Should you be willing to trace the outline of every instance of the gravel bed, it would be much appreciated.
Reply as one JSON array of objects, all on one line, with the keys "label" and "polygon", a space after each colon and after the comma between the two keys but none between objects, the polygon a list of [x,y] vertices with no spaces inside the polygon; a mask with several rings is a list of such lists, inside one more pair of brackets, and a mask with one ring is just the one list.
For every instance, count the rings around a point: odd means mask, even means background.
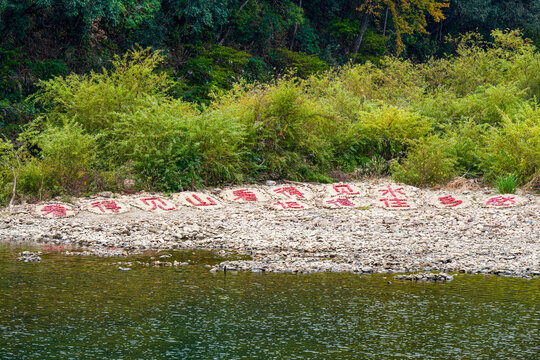
[{"label": "gravel bed", "polygon": [[[309,208],[298,211],[278,211],[263,203],[234,203],[223,201],[223,205],[215,209],[205,209],[182,206],[171,212],[155,213],[132,207],[129,212],[111,216],[105,216],[83,211],[78,212],[75,216],[55,219],[36,216],[34,204],[17,206],[11,214],[5,211],[0,214],[0,241],[62,245],[83,250],[88,254],[103,256],[120,256],[144,250],[187,249],[221,249],[251,256],[252,260],[223,262],[211,270],[308,273],[325,271],[367,273],[403,273],[420,272],[477,273],[527,277],[540,275],[540,202],[538,196],[526,195],[521,206],[502,208],[485,207],[475,204],[462,208],[440,209],[422,200],[417,208],[401,211],[390,211],[378,206],[349,209],[333,209],[317,205],[327,194],[316,195],[319,187],[305,184],[314,189],[315,197],[308,201]],[[447,192],[414,189],[417,199],[431,199]],[[467,191],[460,193],[474,199],[488,196],[488,190],[474,193]],[[79,199],[74,206],[84,208],[80,205],[93,199]],[[364,189],[374,189],[380,184],[364,184]],[[127,201],[137,196],[133,195],[120,200]]]}]

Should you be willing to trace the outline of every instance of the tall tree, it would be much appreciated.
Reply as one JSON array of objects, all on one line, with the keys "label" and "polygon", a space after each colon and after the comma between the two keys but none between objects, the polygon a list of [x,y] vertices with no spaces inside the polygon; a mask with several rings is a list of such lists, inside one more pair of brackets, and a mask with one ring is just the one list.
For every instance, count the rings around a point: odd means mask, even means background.
[{"label": "tall tree", "polygon": [[447,0],[366,0],[355,9],[361,13],[362,19],[360,29],[358,34],[353,44],[352,53],[356,54],[359,50],[363,40],[364,35],[368,27],[370,19],[375,18],[380,18],[384,12],[388,10],[391,14],[394,25],[396,37],[396,45],[397,53],[402,53],[404,46],[402,39],[402,34],[410,34],[414,32],[426,32],[425,28],[427,24],[426,14],[432,17],[436,23],[444,19],[443,8],[450,6]]}]

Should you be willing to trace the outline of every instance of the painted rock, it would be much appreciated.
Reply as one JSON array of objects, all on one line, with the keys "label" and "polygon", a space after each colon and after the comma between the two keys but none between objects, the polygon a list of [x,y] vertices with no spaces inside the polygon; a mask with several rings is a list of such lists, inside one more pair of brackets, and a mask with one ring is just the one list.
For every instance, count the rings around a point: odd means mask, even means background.
[{"label": "painted rock", "polygon": [[418,208],[418,199],[417,195],[409,191],[402,186],[392,185],[392,184],[385,187],[379,187],[377,190],[377,200],[375,203],[376,205],[388,210],[407,210],[414,209]]},{"label": "painted rock", "polygon": [[162,213],[168,212],[176,210],[176,207],[172,201],[159,196],[149,195],[150,196],[140,197],[133,200],[132,205],[136,207],[145,211],[155,212]]},{"label": "painted rock", "polygon": [[339,196],[335,197],[327,198],[322,201],[322,206],[328,208],[337,209],[344,208],[348,208],[352,209],[362,207],[370,207],[372,202],[371,199],[363,198],[356,198],[358,197],[353,198],[345,196]]},{"label": "painted rock", "polygon": [[36,206],[36,215],[47,218],[62,218],[75,216],[79,212],[71,206],[63,203],[51,203],[49,204],[44,204]]},{"label": "painted rock", "polygon": [[310,190],[306,188],[293,185],[282,185],[271,188],[270,193],[272,193],[274,197],[278,199],[295,200],[308,200],[313,198],[313,194]]},{"label": "painted rock", "polygon": [[99,199],[88,202],[86,206],[86,210],[92,213],[103,215],[113,215],[125,213],[130,210],[130,205],[126,203],[119,201],[111,199]]},{"label": "painted rock", "polygon": [[329,198],[338,197],[357,197],[362,195],[360,188],[353,184],[339,183],[341,184],[330,184],[325,186],[325,193],[326,197],[331,197]]},{"label": "painted rock", "polygon": [[309,207],[308,205],[299,201],[293,200],[279,200],[271,203],[271,207],[276,210],[280,210],[293,211],[308,209]]},{"label": "painted rock", "polygon": [[236,189],[231,189],[225,190],[221,192],[221,197],[228,201],[233,202],[245,203],[250,202],[261,202],[268,201],[268,196],[262,191],[258,189],[254,188],[238,188]]},{"label": "painted rock", "polygon": [[428,197],[427,202],[431,205],[438,208],[453,209],[465,208],[471,205],[471,202],[468,197],[460,194],[448,193],[441,193],[439,194],[435,194]]},{"label": "painted rock", "polygon": [[522,196],[510,194],[503,194],[501,195],[492,195],[485,198],[481,200],[481,206],[489,208],[507,208],[512,207],[521,206],[527,203],[528,199]]},{"label": "painted rock", "polygon": [[177,194],[173,195],[174,199],[183,205],[187,206],[207,209],[212,208],[221,208],[222,206],[218,199],[209,194],[197,192],[184,192]]}]

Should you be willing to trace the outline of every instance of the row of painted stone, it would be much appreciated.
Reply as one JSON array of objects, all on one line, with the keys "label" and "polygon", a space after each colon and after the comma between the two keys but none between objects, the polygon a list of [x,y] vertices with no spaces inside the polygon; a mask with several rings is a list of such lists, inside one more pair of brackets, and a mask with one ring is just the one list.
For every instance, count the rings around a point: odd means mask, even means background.
[{"label": "row of painted stone", "polygon": [[[370,197],[369,191],[362,190],[353,184],[335,184],[323,186],[321,199],[314,204],[318,207],[334,208],[365,208],[373,206],[378,206],[390,210],[404,210],[416,208],[424,202],[417,194],[418,189],[402,187],[391,185],[376,189],[377,198]],[[223,207],[222,202],[219,198],[206,193],[194,192],[185,192],[173,195],[170,199],[158,196],[143,196],[125,201],[114,199],[99,199],[90,201],[83,205],[83,209],[96,214],[121,214],[130,210],[131,205],[146,211],[159,212],[167,212],[176,210],[178,205],[209,209]],[[224,190],[220,194],[220,198],[231,203],[266,203],[269,207],[279,210],[302,210],[312,207],[306,202],[316,197],[313,191],[306,187],[296,186],[279,186],[266,191],[259,188],[241,188]],[[522,205],[528,202],[526,198],[514,195],[497,195],[489,196],[480,200],[460,194],[446,194],[427,196],[426,203],[434,207],[454,209],[466,207],[476,203],[482,206],[496,208],[504,208]],[[36,209],[37,215],[45,217],[63,217],[76,215],[77,210],[69,205],[60,203],[40,204]]]}]

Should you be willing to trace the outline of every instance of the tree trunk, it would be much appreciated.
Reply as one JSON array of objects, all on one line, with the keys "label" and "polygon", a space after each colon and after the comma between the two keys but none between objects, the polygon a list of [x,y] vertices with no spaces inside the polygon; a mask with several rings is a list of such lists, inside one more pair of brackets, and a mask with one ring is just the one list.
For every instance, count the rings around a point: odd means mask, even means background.
[{"label": "tree trunk", "polygon": [[385,36],[387,27],[387,21],[388,17],[389,7],[387,6],[385,14],[385,17],[383,31],[383,36]]},{"label": "tree trunk", "polygon": [[245,0],[239,8],[238,12],[242,11],[243,8],[248,4],[250,0]]},{"label": "tree trunk", "polygon": [[[295,23],[293,32],[292,37],[291,43],[289,49],[291,51],[293,51],[294,46],[295,42],[295,38],[297,34],[298,28],[298,23]],[[299,7],[302,8],[302,0],[299,0]]]},{"label": "tree trunk", "polygon": [[[223,45],[223,44],[229,35],[232,27],[232,24],[229,24],[225,33],[221,38],[222,39],[218,41],[219,45]],[[244,7],[248,4],[250,0],[245,0],[241,5],[237,11],[237,13],[238,13],[243,10]]]},{"label": "tree trunk", "polygon": [[9,203],[9,209],[11,212],[16,195],[17,183],[21,168],[21,163],[18,157],[17,158],[17,163],[18,167],[16,172],[15,170],[15,167],[12,168],[12,170],[14,178],[13,185],[12,196]]},{"label": "tree trunk", "polygon": [[369,22],[369,14],[365,13],[364,14],[362,18],[362,22],[361,26],[360,31],[354,42],[352,50],[352,54],[354,54],[358,53],[360,47]]}]

